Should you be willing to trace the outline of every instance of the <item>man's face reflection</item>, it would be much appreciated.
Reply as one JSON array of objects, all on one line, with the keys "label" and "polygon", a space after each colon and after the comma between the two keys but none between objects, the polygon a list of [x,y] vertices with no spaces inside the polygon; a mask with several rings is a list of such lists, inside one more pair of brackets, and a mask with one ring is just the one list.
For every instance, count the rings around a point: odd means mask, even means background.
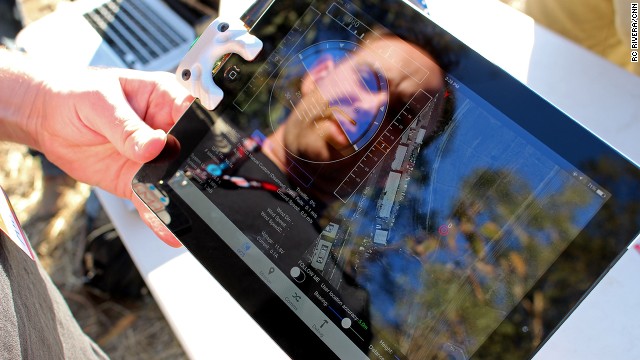
[{"label": "man's face reflection", "polygon": [[[361,47],[354,52],[323,53],[312,65],[301,82],[302,100],[296,105],[296,112],[303,115],[302,119],[291,119],[287,121],[303,121],[297,130],[308,129],[314,132],[320,144],[326,144],[326,151],[304,159],[312,161],[326,162],[349,156],[364,146],[371,138],[382,121],[389,97],[387,82],[383,72],[378,63],[364,62],[359,54],[366,53]],[[285,139],[285,145],[294,145],[294,131],[290,131]],[[304,112],[309,109],[316,109],[317,111]],[[335,155],[334,150],[340,153]]]},{"label": "man's face reflection", "polygon": [[359,160],[358,151],[374,143],[379,129],[386,127],[404,105],[421,89],[433,95],[443,87],[443,81],[439,67],[424,53],[396,37],[387,36],[368,39],[361,46],[350,42],[332,41],[322,42],[306,49],[288,63],[286,72],[294,69],[303,75],[287,83],[287,89],[298,88],[283,94],[274,94],[290,111],[288,117],[279,124],[274,124],[274,133],[269,137],[270,145],[265,147],[265,152],[284,172],[289,161],[294,161],[300,166],[313,166],[339,161],[345,171]]}]

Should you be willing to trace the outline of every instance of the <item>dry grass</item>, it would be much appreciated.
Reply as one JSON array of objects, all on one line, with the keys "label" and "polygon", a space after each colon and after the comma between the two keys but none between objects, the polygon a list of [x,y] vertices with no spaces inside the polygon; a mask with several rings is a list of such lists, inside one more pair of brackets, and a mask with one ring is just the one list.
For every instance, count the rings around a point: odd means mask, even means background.
[{"label": "dry grass", "polygon": [[[0,183],[10,197],[13,206],[41,262],[63,294],[80,325],[113,359],[179,359],[187,358],[151,296],[147,295],[141,300],[118,301],[87,290],[83,285],[82,259],[87,233],[87,223],[83,208],[90,192],[90,188],[65,176],[44,176],[39,157],[31,156],[25,146],[0,142]],[[104,214],[98,222],[108,222]]]}]

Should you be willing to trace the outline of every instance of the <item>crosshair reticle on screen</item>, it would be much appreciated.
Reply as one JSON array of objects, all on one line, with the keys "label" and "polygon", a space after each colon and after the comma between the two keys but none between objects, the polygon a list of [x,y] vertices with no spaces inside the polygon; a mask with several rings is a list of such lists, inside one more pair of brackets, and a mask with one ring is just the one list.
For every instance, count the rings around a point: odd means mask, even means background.
[{"label": "crosshair reticle on screen", "polygon": [[328,159],[308,158],[287,148],[289,153],[299,159],[315,162],[331,162],[338,161],[353,154],[365,146],[375,135],[386,113],[389,96],[387,80],[381,67],[375,60],[375,55],[355,43],[347,41],[332,40],[317,43],[306,48],[290,58],[281,71],[272,89],[271,100],[272,109],[276,107],[275,102],[291,111],[288,117],[271,117],[271,125],[274,131],[285,121],[297,121],[299,125],[314,128],[315,135],[327,141],[339,154]]}]

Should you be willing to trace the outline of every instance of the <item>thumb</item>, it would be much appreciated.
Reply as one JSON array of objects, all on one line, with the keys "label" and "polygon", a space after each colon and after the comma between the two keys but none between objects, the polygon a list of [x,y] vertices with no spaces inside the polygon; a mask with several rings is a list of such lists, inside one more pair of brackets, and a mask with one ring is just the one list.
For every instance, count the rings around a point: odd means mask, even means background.
[{"label": "thumb", "polygon": [[120,139],[124,142],[119,149],[120,153],[132,160],[142,163],[150,161],[160,154],[165,145],[167,138],[166,134],[163,130],[157,129],[153,129],[143,122],[140,119],[128,137],[126,135]]},{"label": "thumb", "polygon": [[93,102],[87,112],[90,116],[83,116],[79,113],[83,121],[91,128],[107,138],[120,154],[132,160],[140,163],[150,161],[160,153],[166,143],[166,133],[162,130],[152,128],[139,117],[125,98],[124,94],[121,92],[116,94],[106,95],[101,101]]}]

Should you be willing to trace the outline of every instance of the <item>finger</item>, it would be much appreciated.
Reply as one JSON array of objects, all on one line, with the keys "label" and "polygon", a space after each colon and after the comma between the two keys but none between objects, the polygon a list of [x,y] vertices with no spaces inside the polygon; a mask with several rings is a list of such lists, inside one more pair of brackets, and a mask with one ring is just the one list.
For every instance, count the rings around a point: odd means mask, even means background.
[{"label": "finger", "polygon": [[150,161],[160,153],[166,141],[166,133],[159,129],[154,129],[144,122],[131,107],[122,92],[115,91],[111,93],[106,92],[93,100],[79,109],[78,114],[86,125],[107,138],[119,153],[130,159],[139,163]]},{"label": "finger", "polygon": [[172,114],[173,124],[175,124],[186,111],[190,106],[193,102],[195,98],[189,94],[187,93],[181,101],[176,101],[176,102],[174,106]]},{"label": "finger", "polygon": [[143,72],[124,69],[118,72],[123,90],[134,111],[148,124],[153,128],[164,130],[166,132],[170,129],[186,110],[194,99],[183,86],[176,81],[175,75],[165,72]]},{"label": "finger", "polygon": [[180,242],[147,206],[133,193],[131,200],[138,211],[142,219],[148,227],[152,229],[155,234],[165,243],[171,247],[178,248],[182,246]]}]

